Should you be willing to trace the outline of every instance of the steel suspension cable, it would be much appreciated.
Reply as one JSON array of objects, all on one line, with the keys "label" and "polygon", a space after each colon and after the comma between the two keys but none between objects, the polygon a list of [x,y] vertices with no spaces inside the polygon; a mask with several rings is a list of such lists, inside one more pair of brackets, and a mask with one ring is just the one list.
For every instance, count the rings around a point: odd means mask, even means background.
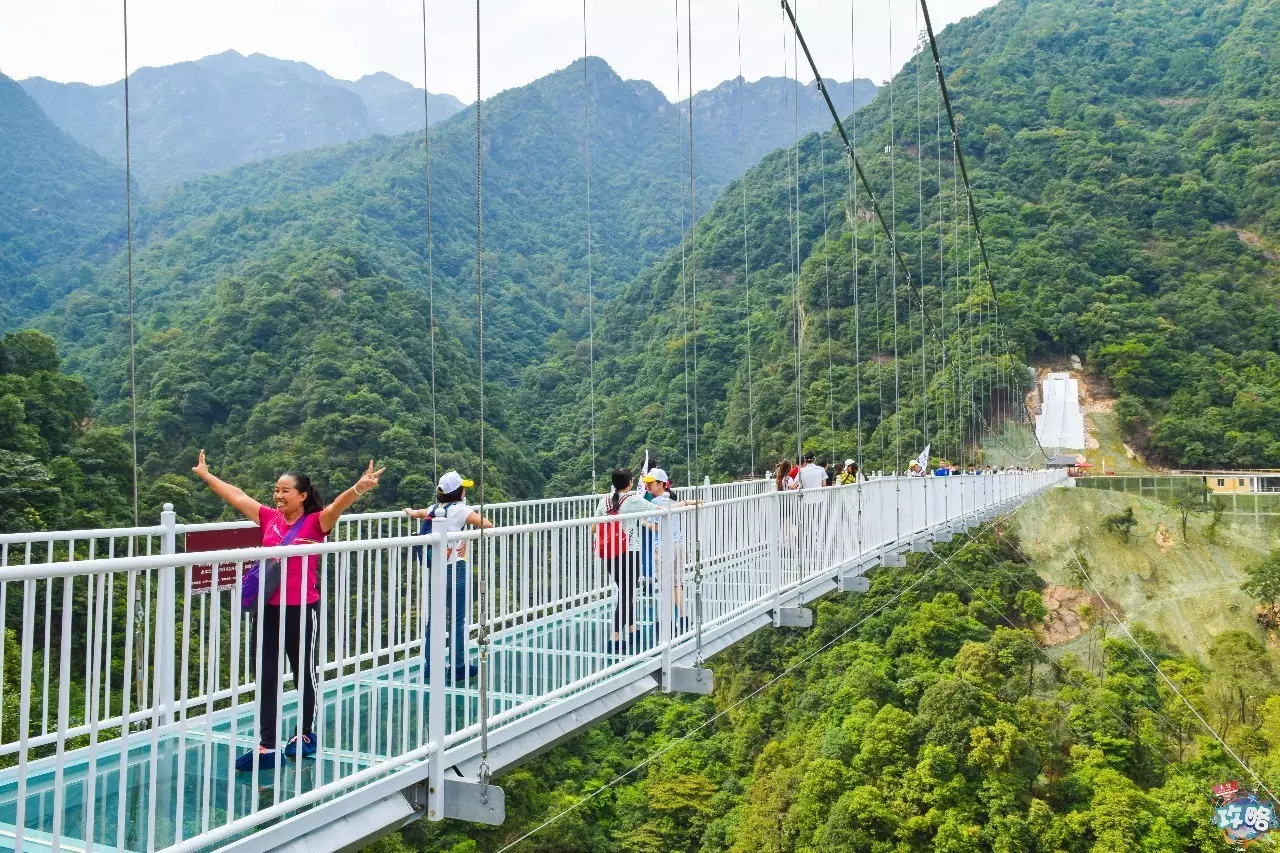
[{"label": "steel suspension cable", "polygon": [[132,459],[131,471],[133,523],[135,527],[139,525],[139,495],[136,384],[136,355],[135,306],[133,262],[131,143],[130,74],[128,55],[128,0],[122,0],[123,29],[124,89],[124,124],[126,167],[126,238],[129,351],[130,425]]},{"label": "steel suspension cable", "polygon": [[918,0],[924,18],[940,90],[947,114],[960,172],[966,189],[969,209],[974,221],[982,263],[992,288],[993,298],[997,298],[995,286],[980,229],[980,223],[972,189],[959,140],[958,132],[942,66],[935,36],[926,0]]},{"label": "steel suspension cable", "polygon": [[430,368],[431,396],[431,426],[433,481],[439,482],[437,415],[436,343],[436,330],[434,308],[434,289],[431,170],[430,166],[429,95],[427,88],[428,76],[428,41],[426,0],[421,1],[422,22],[423,68],[424,149],[426,184],[426,243],[428,282]]},{"label": "steel suspension cable", "polygon": [[[847,161],[848,175],[852,198],[852,214],[850,222],[852,249],[852,279],[853,283],[855,332],[855,397],[857,430],[856,443],[856,460],[859,472],[864,472],[861,378],[861,352],[859,258],[859,246],[858,233],[860,222],[858,207],[858,184],[853,175],[851,162]],[[851,119],[852,143],[855,149],[857,144],[857,97],[856,50],[855,44],[856,24],[855,4],[851,1],[850,5],[851,15],[851,54],[852,106]]]},{"label": "steel suspension cable", "polygon": [[[920,61],[923,57],[923,45],[917,42],[915,68],[917,152],[917,217],[919,278],[921,395],[918,403],[921,412],[922,442],[925,446],[930,446],[927,353],[925,289],[925,261],[924,240],[926,215],[924,204],[922,115]],[[914,32],[919,33],[917,13]]]},{"label": "steel suspension cable", "polygon": [[[894,385],[895,407],[894,449],[895,453],[895,475],[902,473],[901,458],[901,387],[899,341],[897,266],[892,266],[891,293],[893,313]],[[891,80],[889,86],[889,143],[886,149],[889,158],[891,227],[887,235],[894,254],[899,257],[896,240],[896,140],[895,131],[893,85]],[[892,0],[888,0],[889,20],[889,37],[888,41],[889,67],[893,68]],[[910,276],[903,263],[904,275]]]},{"label": "steel suspension cable", "polygon": [[[792,49],[794,80],[790,81],[794,88],[794,118],[792,122],[793,144],[789,159],[792,163],[791,176],[794,182],[794,218],[791,223],[792,233],[792,268],[795,309],[794,327],[795,351],[797,466],[803,466],[802,373],[803,321],[803,303],[800,286],[801,262],[801,215],[800,192],[799,124],[799,100],[800,96],[799,71],[796,61],[796,39],[792,38]],[[784,68],[786,60],[784,51]]]},{"label": "steel suspension cable", "polygon": [[819,132],[819,145],[823,218],[823,263],[825,286],[828,375],[829,419],[829,426],[831,446],[831,464],[835,466],[836,456],[835,406],[834,401],[834,377],[832,340],[829,253],[828,235],[830,230],[826,190],[825,149],[825,136]]},{"label": "steel suspension cable", "polygon": [[597,482],[596,414],[594,372],[594,303],[591,200],[590,119],[590,90],[588,44],[587,0],[583,0],[583,61],[584,117],[586,243],[589,335],[589,403],[590,423],[591,491],[596,491]]},{"label": "steel suspension cable", "polygon": [[[945,443],[949,430],[948,411],[947,402],[950,390],[950,384],[947,371],[947,350],[948,346],[947,325],[948,318],[946,302],[945,215],[943,183],[942,158],[940,97],[939,90],[935,89],[935,138],[938,238],[938,287],[940,298],[940,316],[943,329],[940,372],[942,377],[939,393],[940,403],[940,431]],[[951,448],[957,450],[956,454],[950,456],[954,461],[959,459],[958,448]]]},{"label": "steel suspension cable", "polygon": [[750,473],[754,478],[756,471],[754,418],[754,392],[753,388],[749,250],[748,238],[746,161],[745,147],[744,98],[743,92],[745,80],[743,72],[740,3],[737,8],[738,91],[741,187],[742,205],[743,247],[746,343],[746,353]]},{"label": "steel suspension cable", "polygon": [[[481,76],[481,1],[476,0],[476,234],[477,322],[479,390],[479,469],[478,482],[480,501],[480,515],[484,517],[486,502],[486,468],[485,427],[486,415],[484,337],[483,224],[483,166]],[[477,541],[479,557],[478,605],[480,614],[478,628],[479,654],[479,715],[481,760],[479,771],[482,803],[487,802],[487,787],[489,778],[488,755],[488,684],[489,666],[488,655],[489,641],[488,582],[486,541],[482,524]]]},{"label": "steel suspension cable", "polygon": [[698,477],[700,466],[700,423],[698,401],[699,386],[698,355],[698,293],[696,263],[696,187],[694,157],[694,109],[692,69],[692,0],[686,0],[687,24],[686,46],[688,61],[688,78],[687,91],[689,184],[690,196],[689,263],[692,297],[691,313],[693,370],[693,454],[694,478]]},{"label": "steel suspension cable", "polygon": [[[690,210],[690,269],[693,295],[692,314],[693,337],[692,342],[694,365],[693,386],[694,398],[694,465],[700,470],[699,442],[698,379],[698,300],[696,270],[696,206],[694,152],[694,114],[692,62],[692,0],[686,0],[687,26],[686,44],[688,61],[688,120],[689,142]],[[703,642],[704,610],[705,604],[701,530],[702,500],[694,506],[694,573],[693,580],[695,595],[695,655],[694,668],[701,679],[703,659]]]},{"label": "steel suspension cable", "polygon": [[[681,318],[685,412],[686,476],[687,486],[692,487],[694,474],[690,380],[689,351],[687,252],[684,201],[684,158],[677,158],[680,165],[680,194],[678,200],[680,212],[681,246]],[[677,98],[680,98],[681,84],[679,0],[675,0],[675,13]]]}]

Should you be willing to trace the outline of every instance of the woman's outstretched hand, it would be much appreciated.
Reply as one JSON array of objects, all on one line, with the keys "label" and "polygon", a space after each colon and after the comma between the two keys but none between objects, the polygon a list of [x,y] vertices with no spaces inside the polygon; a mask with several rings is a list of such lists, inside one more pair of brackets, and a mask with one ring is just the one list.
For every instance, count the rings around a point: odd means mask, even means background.
[{"label": "woman's outstretched hand", "polygon": [[371,459],[367,469],[356,484],[356,490],[359,494],[363,494],[376,487],[378,483],[380,475],[385,471],[385,467],[375,470],[374,467],[374,460]]},{"label": "woman's outstretched hand", "polygon": [[202,478],[209,473],[208,465],[207,464],[204,449],[200,449],[197,465],[193,467],[192,471],[198,476]]}]

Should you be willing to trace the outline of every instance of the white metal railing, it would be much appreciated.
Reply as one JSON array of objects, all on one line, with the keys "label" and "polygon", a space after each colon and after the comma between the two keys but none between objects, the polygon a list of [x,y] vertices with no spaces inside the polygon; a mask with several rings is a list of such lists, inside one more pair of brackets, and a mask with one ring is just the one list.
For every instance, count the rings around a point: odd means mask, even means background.
[{"label": "white metal railing", "polygon": [[[56,559],[14,561],[0,571],[0,608],[5,640],[0,653],[0,831],[22,844],[189,850],[215,844],[399,770],[473,743],[483,723],[491,731],[640,668],[660,669],[701,641],[710,642],[802,588],[938,526],[1021,500],[1062,480],[1062,471],[972,477],[896,478],[810,492],[776,493],[765,481],[681,490],[702,503],[622,517],[640,524],[635,558],[603,561],[596,553],[596,496],[491,506],[505,525],[483,533],[412,535],[403,515],[378,512],[346,519],[331,543],[179,554],[179,537],[208,525],[179,525],[169,511],[156,528],[65,533],[56,541],[22,533]],[[235,774],[234,757],[256,745],[263,716],[256,673],[275,667],[276,743],[283,744],[304,729],[299,706],[305,700],[282,655],[272,662],[255,629],[268,615],[265,599],[248,615],[239,609],[239,583],[247,562],[299,555],[317,557],[320,598],[314,614],[318,756],[250,774]],[[478,676],[470,672],[483,634],[487,642],[486,704],[481,708]],[[274,640],[281,648],[310,636],[301,623],[288,638],[282,623]],[[6,537],[4,554],[24,540]],[[434,774],[451,759],[443,757],[429,766]],[[231,566],[220,585],[220,564]]]}]

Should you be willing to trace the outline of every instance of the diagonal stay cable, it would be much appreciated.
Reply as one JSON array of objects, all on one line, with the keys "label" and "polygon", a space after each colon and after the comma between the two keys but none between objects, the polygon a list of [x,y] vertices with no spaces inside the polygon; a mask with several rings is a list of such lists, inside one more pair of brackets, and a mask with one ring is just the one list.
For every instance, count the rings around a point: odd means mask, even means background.
[{"label": "diagonal stay cable", "polygon": [[997,299],[996,286],[990,268],[980,227],[980,223],[975,201],[958,135],[957,127],[940,59],[940,54],[937,44],[926,0],[919,0],[921,10],[923,14],[933,57],[935,69],[950,126],[953,148],[967,194],[969,208],[972,215],[982,264],[987,274],[987,278],[992,290],[993,301]]},{"label": "diagonal stay cable", "polygon": [[687,741],[697,733],[742,705],[828,649],[917,587],[932,575],[972,545],[996,523],[998,519],[993,519],[955,551],[947,555],[932,554],[938,562],[918,578],[846,629],[818,648],[810,652],[753,690],[719,711],[678,738],[546,820],[500,849],[496,853],[505,853],[581,807],[599,795]]},{"label": "diagonal stay cable", "polygon": [[1082,575],[1102,601],[1117,625],[1156,673],[1187,707],[1200,723],[1213,737],[1228,755],[1235,761],[1274,802],[1280,802],[1256,773],[1239,756],[1204,718],[1196,707],[1189,701],[1178,687],[1155,662],[1142,644],[1137,641],[1130,631],[1126,623],[1120,619],[1105,597],[1103,597],[1069,541],[1067,545],[1073,559]]},{"label": "diagonal stay cable", "polygon": [[[852,161],[858,176],[868,195],[868,199],[885,233],[892,241],[893,233],[881,209],[877,198],[866,176],[861,163],[833,103],[823,78],[820,74],[807,44],[801,32],[788,0],[781,0],[781,4],[788,17],[793,28],[798,42],[805,54],[816,80],[817,86],[823,96],[844,143],[846,152]],[[906,277],[909,286],[914,286],[909,269],[901,253],[895,247],[894,251],[898,264]],[[800,72],[796,68],[797,79]]]}]

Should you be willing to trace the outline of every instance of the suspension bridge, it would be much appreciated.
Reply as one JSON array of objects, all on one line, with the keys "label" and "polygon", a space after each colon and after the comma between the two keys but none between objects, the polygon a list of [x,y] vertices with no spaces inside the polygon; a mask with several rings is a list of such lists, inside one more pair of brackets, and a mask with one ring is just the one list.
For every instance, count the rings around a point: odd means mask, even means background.
[{"label": "suspension bridge", "polygon": [[[0,614],[21,613],[19,640],[0,655],[21,654],[21,682],[0,684],[0,844],[22,850],[349,849],[418,817],[499,823],[504,817],[502,790],[480,776],[482,760],[494,777],[653,691],[710,693],[713,678],[703,661],[755,631],[813,626],[810,602],[833,591],[864,592],[867,571],[950,539],[1064,481],[1062,472],[1038,471],[983,476],[892,478],[811,492],[779,492],[766,480],[699,487],[700,504],[652,511],[656,572],[634,597],[639,637],[628,649],[608,646],[617,589],[592,546],[599,496],[491,505],[497,528],[480,533],[415,535],[400,512],[345,516],[327,544],[192,552],[186,546],[203,534],[249,529],[249,523],[179,524],[170,510],[156,526],[0,536]],[[249,774],[234,772],[234,757],[256,745],[259,712],[251,620],[239,610],[238,584],[247,562],[300,554],[320,554],[321,606],[315,664],[318,672],[317,756]],[[465,541],[480,555],[461,602],[445,589],[445,573],[428,571],[417,551],[426,543],[439,555]],[[447,630],[460,603],[465,609],[467,658],[481,661],[481,635],[489,648],[477,675],[448,680]],[[299,729],[299,692],[281,665],[278,698],[285,740]],[[698,608],[692,620],[680,619],[679,600]],[[423,673],[428,647],[435,678]]]}]

